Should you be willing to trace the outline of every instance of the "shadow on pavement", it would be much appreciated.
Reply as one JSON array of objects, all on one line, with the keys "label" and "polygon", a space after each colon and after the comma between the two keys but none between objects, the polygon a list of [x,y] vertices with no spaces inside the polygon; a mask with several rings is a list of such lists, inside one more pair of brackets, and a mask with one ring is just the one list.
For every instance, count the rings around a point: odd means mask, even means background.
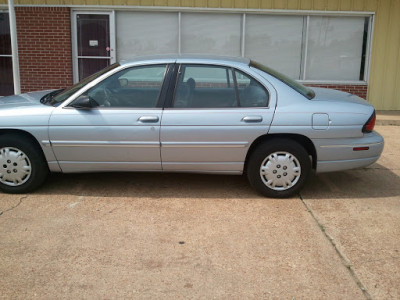
[{"label": "shadow on pavement", "polygon": [[[263,198],[251,188],[245,176],[212,175],[202,174],[152,173],[90,173],[86,174],[52,174],[49,179],[42,188],[34,194],[55,195],[69,195],[103,197],[129,197],[160,198]],[[400,196],[400,177],[377,163],[369,168],[339,172],[320,174],[312,174],[309,179],[301,194],[305,199],[354,198],[387,197]]]},{"label": "shadow on pavement", "polygon": [[245,176],[212,175],[200,174],[155,173],[89,173],[85,174],[51,174],[49,178],[42,188],[38,190],[35,194],[74,195],[83,196],[106,197],[133,197],[156,198],[250,198],[261,197],[250,186]]},{"label": "shadow on pavement", "polygon": [[392,197],[396,197],[400,196],[400,177],[388,169],[379,164],[375,163],[371,167],[346,171],[317,174],[312,174],[309,179],[301,194],[306,199],[319,199],[354,198]]}]

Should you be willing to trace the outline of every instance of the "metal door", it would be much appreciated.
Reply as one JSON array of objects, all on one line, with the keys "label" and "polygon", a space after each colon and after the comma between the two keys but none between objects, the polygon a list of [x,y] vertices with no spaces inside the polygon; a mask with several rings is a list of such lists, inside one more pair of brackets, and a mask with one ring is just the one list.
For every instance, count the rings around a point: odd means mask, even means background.
[{"label": "metal door", "polygon": [[115,46],[114,23],[114,12],[109,12],[103,13],[73,12],[73,32],[74,82],[79,81],[102,69],[115,62]]}]

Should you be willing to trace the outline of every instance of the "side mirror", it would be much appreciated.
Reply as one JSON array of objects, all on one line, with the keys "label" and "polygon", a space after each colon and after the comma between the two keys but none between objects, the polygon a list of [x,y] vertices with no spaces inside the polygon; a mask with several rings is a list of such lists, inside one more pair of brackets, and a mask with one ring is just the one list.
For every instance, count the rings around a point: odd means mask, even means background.
[{"label": "side mirror", "polygon": [[79,109],[90,109],[99,106],[99,105],[95,100],[91,98],[87,95],[82,95],[80,96],[72,102],[70,106]]}]

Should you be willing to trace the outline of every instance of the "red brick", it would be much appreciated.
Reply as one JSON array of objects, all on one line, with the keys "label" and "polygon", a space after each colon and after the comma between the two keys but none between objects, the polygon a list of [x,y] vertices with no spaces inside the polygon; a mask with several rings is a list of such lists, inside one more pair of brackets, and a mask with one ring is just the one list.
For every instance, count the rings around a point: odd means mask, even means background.
[{"label": "red brick", "polygon": [[62,7],[16,7],[17,28],[18,36],[20,68],[21,84],[21,88],[22,92],[52,88],[59,88],[68,86],[72,84],[72,62],[70,24],[70,9]]},{"label": "red brick", "polygon": [[333,85],[325,84],[308,84],[309,86],[314,87],[330,88],[354,94],[364,99],[366,99],[367,95],[368,87],[365,83],[365,85],[350,85],[342,84],[344,85],[331,84]]}]

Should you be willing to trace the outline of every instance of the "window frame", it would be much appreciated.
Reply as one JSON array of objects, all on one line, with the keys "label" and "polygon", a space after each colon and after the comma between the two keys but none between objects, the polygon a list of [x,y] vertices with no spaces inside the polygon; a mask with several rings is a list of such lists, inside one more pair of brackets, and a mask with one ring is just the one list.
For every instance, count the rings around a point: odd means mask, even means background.
[{"label": "window frame", "polygon": [[[294,79],[303,84],[337,84],[358,85],[362,85],[369,84],[370,61],[371,57],[372,41],[374,14],[372,12],[368,14],[363,13],[357,14],[353,13],[343,13],[339,12],[334,14],[330,13],[326,14],[321,14],[311,13],[304,15],[303,30],[303,42],[302,40],[303,48],[301,62],[300,79]],[[307,66],[308,48],[309,40],[308,36],[309,34],[310,18],[314,16],[321,17],[359,17],[364,19],[368,18],[368,23],[367,36],[365,48],[365,55],[364,66],[360,65],[360,72],[362,67],[364,69],[363,80],[324,80],[320,79],[316,80],[311,80],[306,78],[307,70]],[[364,42],[362,46],[364,47]],[[362,51],[364,51],[363,47]]]},{"label": "window frame", "polygon": [[[210,63],[176,63],[175,66],[175,70],[170,83],[170,87],[168,91],[168,97],[166,100],[164,108],[170,109],[183,110],[195,110],[204,109],[208,110],[221,109],[268,109],[270,104],[271,97],[271,93],[267,87],[257,78],[245,71],[241,69],[231,66],[214,64]],[[227,85],[229,88],[229,83],[234,84],[233,88],[235,95],[236,106],[218,107],[174,107],[175,98],[179,83],[183,81],[184,75],[181,71],[182,66],[186,67],[189,66],[196,66],[217,68],[221,68],[226,69],[227,73],[231,72],[232,78],[227,75]],[[240,95],[236,76],[236,72],[238,73],[242,73],[246,76],[256,81],[261,88],[263,89],[267,96],[267,102],[265,106],[240,106]]]},{"label": "window frame", "polygon": [[[253,76],[241,70],[232,67],[232,71],[234,79],[235,88],[236,92],[236,95],[238,106],[236,107],[241,108],[267,108],[269,107],[271,94],[267,88],[257,79]],[[259,87],[262,88],[265,93],[267,97],[267,102],[265,106],[241,106],[241,101],[239,89],[239,84],[238,86],[237,80],[236,73],[241,73],[245,76],[249,77],[250,81],[252,80],[256,81]]]}]

